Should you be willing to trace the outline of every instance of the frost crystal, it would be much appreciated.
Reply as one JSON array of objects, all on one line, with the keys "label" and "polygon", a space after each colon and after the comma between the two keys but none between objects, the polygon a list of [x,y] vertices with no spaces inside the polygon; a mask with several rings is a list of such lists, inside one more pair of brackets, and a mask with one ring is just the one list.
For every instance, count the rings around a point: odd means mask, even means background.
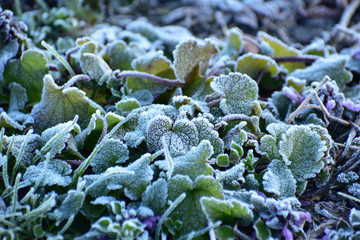
[{"label": "frost crystal", "polygon": [[224,96],[220,103],[220,107],[225,114],[249,114],[254,106],[254,102],[258,97],[258,87],[256,82],[248,76],[238,73],[231,73],[228,75],[224,75],[215,78],[213,82],[209,85],[214,89],[212,90],[222,93]]}]

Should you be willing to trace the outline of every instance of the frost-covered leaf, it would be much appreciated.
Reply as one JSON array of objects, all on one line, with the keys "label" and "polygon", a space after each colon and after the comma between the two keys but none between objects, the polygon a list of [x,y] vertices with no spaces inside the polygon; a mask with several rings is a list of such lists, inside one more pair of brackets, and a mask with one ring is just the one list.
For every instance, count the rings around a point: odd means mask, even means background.
[{"label": "frost-covered leaf", "polygon": [[231,58],[237,57],[241,52],[243,49],[243,44],[244,46],[243,39],[243,34],[241,30],[239,28],[235,27],[228,30],[226,41],[224,48],[221,50],[220,55],[223,55],[228,56]]},{"label": "frost-covered leaf", "polygon": [[209,112],[209,108],[206,104],[205,102],[198,101],[186,96],[174,96],[172,100],[173,104],[179,109],[182,107],[180,106],[185,106],[187,105],[193,108],[193,109],[203,113],[207,113]]},{"label": "frost-covered leaf", "polygon": [[145,154],[139,159],[132,163],[128,166],[126,168],[117,166],[108,168],[106,171],[99,175],[86,175],[85,179],[87,182],[88,191],[91,196],[96,197],[108,194],[109,191],[123,189],[125,196],[130,199],[135,200],[139,199],[152,179],[154,173],[149,164],[151,159],[149,154]]},{"label": "frost-covered leaf", "polygon": [[208,63],[212,55],[218,52],[216,45],[210,40],[206,40],[204,44],[195,40],[187,40],[182,42],[178,45],[173,53],[174,57],[174,64],[175,74],[178,80],[185,83],[189,74],[201,63],[203,64],[202,66],[205,70]]},{"label": "frost-covered leaf", "polygon": [[231,73],[228,75],[224,75],[215,78],[213,82],[209,85],[214,89],[212,90],[222,93],[224,96],[220,103],[220,107],[225,114],[238,114],[236,113],[245,114],[249,114],[251,110],[254,106],[254,102],[258,97],[258,87],[256,82],[248,76],[238,73]]},{"label": "frost-covered leaf", "polygon": [[236,71],[245,74],[249,75],[251,78],[256,79],[261,71],[269,72],[272,77],[276,76],[279,72],[280,70],[276,62],[271,58],[267,56],[258,54],[250,53],[248,53],[241,56],[237,59],[236,67]]},{"label": "frost-covered leaf", "polygon": [[220,185],[216,182],[214,178],[210,176],[198,176],[194,182],[187,176],[181,175],[177,175],[172,177],[168,183],[169,199],[173,201],[181,194],[184,192],[187,194],[185,199],[177,206],[170,216],[171,220],[175,223],[177,222],[178,224],[174,226],[167,226],[174,234],[177,238],[190,232],[194,230],[198,230],[205,227],[207,223],[206,217],[201,208],[200,199],[207,196],[208,197],[223,198],[222,190]]},{"label": "frost-covered leaf", "polygon": [[82,91],[75,87],[62,88],[56,85],[51,75],[46,75],[44,78],[44,87],[41,102],[34,106],[31,113],[35,122],[35,127],[34,125],[35,132],[40,132],[59,123],[63,123],[72,119],[77,115],[79,116],[79,124],[82,125],[87,123],[91,115],[98,109],[103,112],[101,107],[85,96],[85,92]]},{"label": "frost-covered leaf", "polygon": [[[40,148],[41,144],[40,140],[40,136],[37,134],[31,134],[28,138],[22,154],[21,163],[25,165],[26,166],[30,165],[32,161],[36,154],[36,150]],[[16,135],[14,139],[13,145],[11,149],[11,153],[14,157],[18,158],[19,155],[21,150],[21,147],[24,142],[26,138],[26,135]],[[12,140],[9,138],[7,138],[7,141],[9,142]]]},{"label": "frost-covered leaf", "polygon": [[[277,38],[273,37],[268,34],[264,32],[259,32],[257,36],[271,48],[273,52],[272,57],[293,56],[297,56],[302,55],[300,51],[292,47],[288,46]],[[281,64],[290,72],[294,71],[296,69],[305,67],[304,63],[296,63],[290,62],[292,63],[286,63],[286,62]]]},{"label": "frost-covered leaf", "polygon": [[212,197],[202,197],[200,200],[201,205],[203,210],[206,215],[207,219],[214,222],[221,220],[223,224],[227,224],[234,225],[237,221],[243,226],[248,226],[252,222],[254,217],[251,209],[249,205],[243,202],[239,201],[235,199],[223,200]]},{"label": "frost-covered leaf", "polygon": [[104,143],[104,145],[95,156],[91,162],[90,165],[92,166],[92,170],[96,173],[101,173],[105,171],[110,167],[116,166],[121,164],[127,161],[129,157],[129,152],[126,145],[120,140],[111,138]]},{"label": "frost-covered leaf", "polygon": [[51,186],[56,185],[65,187],[72,183],[72,178],[68,175],[70,175],[72,171],[70,165],[63,161],[55,159],[51,159],[45,169],[45,163],[44,161],[35,166],[35,165],[28,167],[22,179],[26,182],[30,182],[31,184],[35,184],[40,176],[42,176],[39,186]]},{"label": "frost-covered leaf", "polygon": [[103,125],[103,119],[99,111],[94,112],[91,117],[88,125],[86,128],[82,129],[80,133],[75,136],[76,148],[81,149],[85,148],[91,150],[95,145],[96,144],[104,126]]},{"label": "frost-covered leaf", "polygon": [[115,106],[116,108],[121,114],[126,115],[132,111],[132,110],[140,107],[140,105],[139,101],[135,98],[125,98],[116,103]]},{"label": "frost-covered leaf", "polygon": [[176,120],[172,128],[172,133],[170,139],[170,152],[173,157],[174,157],[186,154],[191,148],[191,147],[196,146],[199,142],[199,134],[195,125],[195,124],[190,121],[186,119],[180,119]]},{"label": "frost-covered leaf", "polygon": [[26,92],[28,97],[29,103],[34,103],[40,101],[43,84],[42,80],[45,74],[48,73],[47,61],[43,53],[39,51],[35,50],[28,50],[23,52],[20,59],[11,60],[6,67],[4,74],[4,78],[7,83],[16,82],[26,89]]},{"label": "frost-covered leaf", "polygon": [[282,138],[282,134],[286,132],[290,127],[291,126],[283,123],[272,123],[274,124],[269,124],[266,129],[270,134],[271,135],[266,135],[261,138],[260,143],[260,148],[263,153],[267,154],[267,156],[271,159],[282,159],[282,158],[279,152],[279,143]]},{"label": "frost-covered leaf", "polygon": [[[20,124],[16,121],[8,114],[5,112],[1,112],[0,115],[0,127],[3,127],[9,129],[13,129],[22,130],[26,127],[22,124]],[[18,114],[20,112],[14,112],[12,113]]]},{"label": "frost-covered leaf", "polygon": [[214,126],[213,124],[209,122],[209,120],[203,117],[197,117],[199,118],[192,119],[192,121],[195,125],[199,134],[199,141],[205,140],[209,140],[213,148],[214,152],[212,156],[213,157],[215,157],[220,154],[223,153],[224,149],[224,144],[223,140],[219,137],[219,133],[218,132],[214,130]]},{"label": "frost-covered leaf", "polygon": [[213,148],[208,140],[204,140],[196,147],[194,147],[184,155],[177,157],[173,159],[174,163],[173,175],[180,174],[187,175],[194,180],[197,176],[204,175],[211,175],[213,171],[211,166],[207,162],[213,153]]},{"label": "frost-covered leaf", "polygon": [[84,53],[81,59],[80,65],[83,73],[89,75],[91,78],[96,80],[96,81],[101,83],[105,81],[109,78],[112,77],[112,71],[105,61],[99,56],[95,54],[91,53]]},{"label": "frost-covered leaf", "polygon": [[26,89],[24,88],[19,84],[15,82],[13,82],[9,85],[11,93],[10,94],[10,100],[9,105],[8,112],[11,112],[18,111],[24,108],[26,103],[27,103],[28,99],[26,92]]},{"label": "frost-covered leaf", "polygon": [[325,143],[318,132],[314,131],[309,127],[305,125],[306,126],[294,126],[290,128],[282,135],[282,139],[279,144],[279,152],[281,155],[285,164],[286,164],[293,174],[297,181],[302,181],[315,176],[315,173],[319,173],[324,164],[322,160],[327,149]]},{"label": "frost-covered leaf", "polygon": [[49,128],[42,132],[40,141],[41,141],[42,148],[41,150],[42,154],[44,154],[48,151],[50,153],[50,157],[53,157],[57,154],[61,153],[64,148],[66,147],[66,143],[70,137],[70,131],[79,132],[80,128],[75,122],[76,121],[67,121],[69,122],[59,124],[53,127]]},{"label": "frost-covered leaf", "polygon": [[230,189],[237,189],[239,188],[241,183],[245,181],[243,177],[245,170],[245,168],[244,163],[241,162],[237,164],[230,168],[225,171],[218,171],[220,170],[215,171],[216,180],[220,183],[222,184],[223,188]]},{"label": "frost-covered leaf", "polygon": [[284,163],[277,159],[274,159],[269,165],[263,177],[263,182],[264,190],[270,193],[273,193],[277,196],[282,198],[294,196],[296,189],[296,181],[292,173],[287,167]]},{"label": "frost-covered leaf", "polygon": [[142,195],[142,205],[146,206],[150,208],[154,211],[155,214],[159,214],[163,213],[167,201],[168,191],[166,179],[160,178],[146,188]]},{"label": "frost-covered leaf", "polygon": [[57,221],[58,222],[60,222],[67,219],[72,215],[76,215],[79,210],[83,204],[85,198],[85,194],[83,191],[75,190],[70,190],[67,194],[65,198],[62,202],[59,208],[56,209],[52,215]]},{"label": "frost-covered leaf", "polygon": [[344,56],[338,55],[334,55],[327,58],[321,58],[316,61],[308,67],[304,69],[300,69],[296,70],[290,74],[291,77],[295,77],[301,79],[306,79],[307,83],[316,81],[320,83],[327,74],[332,80],[335,80],[340,89],[344,89],[346,84],[352,80],[352,76],[351,72],[346,69],[345,66],[347,58]]},{"label": "frost-covered leaf", "polygon": [[[150,52],[133,60],[131,64],[133,69],[141,72],[145,72],[156,76],[163,77],[169,79],[176,79],[175,74],[170,61],[164,56],[162,51],[158,51],[156,52]],[[160,94],[166,91],[169,87],[163,84],[154,82],[146,79],[137,78],[129,77],[126,83],[128,88],[134,91],[142,90],[145,89],[149,90],[153,94]]]},{"label": "frost-covered leaf", "polygon": [[149,124],[148,125],[146,137],[147,139],[147,145],[150,152],[154,152],[163,148],[162,139],[163,136],[167,133],[171,131],[171,129],[173,121],[168,117],[163,115],[159,115],[150,120]]}]

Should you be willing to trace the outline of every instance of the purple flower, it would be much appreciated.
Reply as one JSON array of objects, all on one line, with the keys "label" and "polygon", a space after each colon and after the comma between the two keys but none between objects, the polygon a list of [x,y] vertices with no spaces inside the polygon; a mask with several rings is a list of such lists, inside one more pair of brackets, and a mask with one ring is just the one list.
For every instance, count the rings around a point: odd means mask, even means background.
[{"label": "purple flower", "polygon": [[360,104],[356,104],[350,100],[345,100],[347,101],[342,101],[341,104],[346,108],[351,111],[355,112],[359,112],[360,110]]},{"label": "purple flower", "polygon": [[335,108],[336,104],[335,100],[329,100],[325,105],[329,113]]},{"label": "purple flower", "polygon": [[298,104],[301,104],[304,100],[305,98],[294,89],[291,87],[284,87],[282,90],[282,91],[284,95]]},{"label": "purple flower", "polygon": [[150,217],[146,217],[143,221],[143,222],[146,226],[146,228],[152,232],[155,232],[157,223],[160,221],[161,217],[159,216],[148,216]]},{"label": "purple flower", "polygon": [[311,222],[311,216],[309,212],[297,212],[299,216],[299,219],[295,221],[295,225],[298,227],[302,226],[301,225],[305,220]]},{"label": "purple flower", "polygon": [[293,240],[293,235],[291,231],[286,227],[285,226],[282,230],[283,235],[286,240]]}]

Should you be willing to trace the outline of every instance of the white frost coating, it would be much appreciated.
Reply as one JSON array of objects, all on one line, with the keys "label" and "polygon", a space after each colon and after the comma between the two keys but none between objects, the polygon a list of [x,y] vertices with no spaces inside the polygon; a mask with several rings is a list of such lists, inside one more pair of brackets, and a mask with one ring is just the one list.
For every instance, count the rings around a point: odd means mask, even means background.
[{"label": "white frost coating", "polygon": [[186,154],[191,148],[192,146],[196,146],[199,142],[199,135],[196,127],[195,124],[190,121],[186,119],[178,119],[174,124],[172,129],[172,133],[170,139],[170,152],[173,157],[174,157]]},{"label": "white frost coating", "polygon": [[112,72],[112,71],[106,62],[101,57],[91,53],[84,53],[81,59],[80,65],[83,72],[83,73],[88,75],[93,79],[97,81],[99,81],[104,75],[109,74]]},{"label": "white frost coating", "polygon": [[[50,186],[57,185],[65,187],[72,183],[72,179],[69,175],[72,171],[70,165],[60,160],[52,159],[47,166],[46,170],[44,171],[42,179],[40,182],[40,186]],[[45,162],[40,162],[37,166],[31,165],[33,166],[28,167],[24,175],[23,180],[35,184],[42,173],[44,168]]]},{"label": "white frost coating", "polygon": [[189,39],[182,42],[177,45],[173,53],[174,57],[174,64],[175,74],[177,79],[185,83],[187,77],[193,70],[198,64],[202,62],[206,67],[212,55],[218,52],[218,50],[215,43],[208,39],[203,44],[193,39]]},{"label": "white frost coating", "polygon": [[126,145],[120,140],[111,138],[104,143],[104,145],[95,156],[91,162],[90,165],[94,168],[92,168],[95,173],[100,173],[105,171],[110,167],[126,162],[129,158],[129,152]]},{"label": "white frost coating", "polygon": [[276,195],[280,197],[289,197],[294,196],[296,189],[296,181],[291,172],[286,166],[286,165],[279,160],[275,158],[269,165],[266,172],[263,177],[263,182],[264,190],[270,193],[274,193]]},{"label": "white frost coating", "polygon": [[258,97],[258,88],[257,83],[246,74],[235,73],[231,73],[228,75],[221,75],[220,77],[216,77],[210,84],[213,90],[221,93],[225,96],[220,103],[220,107],[225,114],[250,114],[251,110],[254,106],[254,102]]},{"label": "white frost coating", "polygon": [[267,71],[274,77],[278,74],[280,70],[276,62],[271,58],[267,56],[259,54],[250,53],[246,53],[238,58],[237,60],[236,71],[242,73],[242,74],[246,74],[253,78],[256,78],[260,71],[266,70]]},{"label": "white frost coating", "polygon": [[282,139],[279,144],[279,152],[283,158],[284,163],[287,165],[292,172],[297,181],[302,181],[312,177],[315,177],[315,173],[319,173],[324,165],[323,158],[327,149],[325,143],[326,142],[322,140],[320,135],[307,126],[302,125],[298,126],[293,126],[289,129],[282,135]]},{"label": "white frost coating", "polygon": [[100,106],[85,96],[85,92],[82,91],[75,87],[64,88],[55,84],[54,80],[50,74],[44,76],[44,86],[41,101],[33,107],[31,114],[35,121],[34,128],[35,132],[40,132],[59,123],[65,122],[73,119],[75,115],[79,115],[79,124],[81,124],[87,120],[89,115],[93,114],[99,108],[101,112],[105,112]]},{"label": "white frost coating", "polygon": [[146,136],[147,140],[147,145],[149,149],[150,152],[154,152],[159,150],[163,148],[163,145],[161,141],[162,137],[168,132],[170,131],[172,126],[173,122],[169,117],[162,115],[155,117],[149,121],[149,123],[147,127],[147,132]]}]

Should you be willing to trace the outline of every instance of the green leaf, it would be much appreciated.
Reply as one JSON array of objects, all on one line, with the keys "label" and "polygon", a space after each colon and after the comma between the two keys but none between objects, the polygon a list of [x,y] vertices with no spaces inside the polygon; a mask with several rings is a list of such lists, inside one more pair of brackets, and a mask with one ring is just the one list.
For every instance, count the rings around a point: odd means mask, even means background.
[{"label": "green leaf", "polygon": [[250,53],[248,53],[241,56],[237,59],[236,68],[236,72],[240,72],[240,73],[249,75],[251,78],[256,79],[261,71],[269,72],[272,77],[277,76],[280,70],[276,62],[271,58],[267,56],[258,54]]},{"label": "green leaf", "polygon": [[[23,130],[25,127],[25,125],[19,123],[11,116],[5,112],[1,112],[0,115],[0,127],[3,127],[8,129],[12,129]],[[12,112],[15,114],[21,114],[18,112]]]},{"label": "green leaf", "polygon": [[256,237],[260,240],[266,240],[271,238],[271,233],[270,229],[266,227],[260,218],[254,223],[254,225],[253,226],[256,232]]},{"label": "green leaf", "polygon": [[131,45],[127,45],[124,41],[120,40],[118,40],[113,42],[108,46],[109,48],[108,52],[109,58],[109,63],[112,69],[128,70],[132,70],[131,64],[134,59],[145,54],[145,52],[139,48],[136,44]]},{"label": "green leaf", "polygon": [[301,79],[306,79],[307,83],[316,81],[317,82],[322,81],[324,77],[328,75],[331,79],[335,80],[340,89],[344,89],[347,83],[351,82],[352,78],[352,73],[345,68],[347,58],[343,56],[339,55],[333,55],[326,58],[321,58],[316,61],[308,67],[304,69],[299,69],[291,73],[289,77],[295,77]]},{"label": "green leaf", "polygon": [[163,135],[169,135],[166,133],[170,133],[172,126],[173,121],[168,117],[163,115],[159,115],[161,116],[157,116],[150,120],[149,124],[148,124],[146,136],[147,140],[147,145],[150,152],[154,152],[159,150],[163,148],[162,139]]},{"label": "green leaf", "polygon": [[183,155],[187,153],[191,148],[191,147],[196,146],[199,142],[199,135],[196,127],[195,124],[190,121],[186,119],[180,119],[176,120],[172,128],[172,133],[170,139],[170,149],[169,149],[172,156],[175,157]]},{"label": "green leaf", "polygon": [[75,87],[70,87],[66,88],[56,85],[51,75],[46,75],[44,78],[44,87],[41,102],[34,106],[31,112],[35,122],[34,128],[35,132],[40,132],[48,128],[73,119],[77,114],[79,117],[79,124],[82,126],[87,124],[91,115],[98,109],[103,112],[101,107],[85,96],[85,92],[82,91]]},{"label": "green leaf", "polygon": [[296,189],[296,181],[290,170],[284,163],[277,159],[274,159],[268,166],[266,171],[263,177],[263,182],[264,190],[270,193],[274,193],[277,196],[282,198],[291,197],[295,195]]},{"label": "green leaf", "polygon": [[83,191],[75,190],[70,190],[61,204],[60,207],[55,210],[53,215],[51,216],[53,217],[58,221],[56,222],[60,222],[67,219],[72,215],[76,215],[83,204],[83,203],[85,199],[85,194]]},{"label": "green leaf", "polygon": [[[25,146],[22,154],[21,163],[25,165],[26,166],[30,165],[33,159],[36,155],[36,150],[40,148],[41,144],[40,137],[38,134],[30,134],[30,135]],[[18,158],[19,155],[21,150],[21,147],[26,138],[26,135],[16,135],[14,139],[13,145],[11,149],[11,153],[14,157]],[[8,142],[9,140],[10,142],[10,138],[6,138]]]},{"label": "green leaf", "polygon": [[219,227],[215,230],[216,236],[219,240],[231,240],[235,239],[234,231],[232,227],[225,225],[227,226],[221,226]]},{"label": "green leaf", "polygon": [[241,30],[239,28],[235,27],[228,30],[230,31],[227,32],[227,36],[225,45],[223,49],[221,50],[220,55],[228,56],[231,58],[237,57],[241,52],[242,52],[244,43],[243,42],[243,34]]},{"label": "green leaf", "polygon": [[212,55],[218,52],[216,45],[211,41],[207,40],[203,43],[192,39],[181,42],[180,45],[179,43],[173,53],[174,57],[174,64],[175,74],[178,80],[184,83],[186,82],[189,75],[201,62],[203,64],[201,69],[205,70]]},{"label": "green leaf", "polygon": [[1,24],[5,24],[0,27],[0,79],[1,85],[3,85],[4,75],[4,70],[7,63],[11,58],[15,57],[19,50],[19,46],[18,39],[14,38],[15,39],[11,38],[9,40],[10,35],[9,37],[10,28],[11,28],[10,24],[6,24],[4,19],[1,19]]},{"label": "green leaf", "polygon": [[43,53],[39,51],[35,50],[28,50],[23,52],[20,59],[11,60],[6,67],[4,74],[4,78],[7,83],[16,82],[22,85],[25,89],[28,97],[29,103],[39,102],[41,98],[41,94],[43,86],[43,82],[42,80],[44,76],[48,71],[47,61]]},{"label": "green leaf", "polygon": [[[268,34],[264,32],[260,32],[259,31],[258,36],[261,40],[269,45],[269,46],[273,51],[273,56],[271,57],[293,56],[297,56],[302,55],[300,51],[292,47],[287,46],[287,45],[278,39],[274,37],[273,37]],[[306,66],[302,63],[296,63],[291,62],[287,63],[283,63],[280,65],[283,65],[289,72],[293,72],[295,70],[299,68],[303,68]]]},{"label": "green leaf", "polygon": [[174,231],[175,237],[177,238],[186,234],[192,231],[197,230],[204,228],[207,224],[206,217],[201,208],[200,199],[205,196],[219,198],[223,198],[221,187],[215,180],[212,176],[198,176],[194,182],[187,176],[181,175],[176,175],[169,180],[168,185],[169,199],[173,201],[181,194],[184,192],[187,194],[185,199],[177,206],[170,216],[172,222],[177,223],[171,230]]},{"label": "green leaf", "polygon": [[95,156],[91,162],[90,165],[92,166],[92,170],[96,173],[101,173],[105,171],[110,167],[116,166],[121,164],[127,161],[129,157],[129,150],[127,149],[127,145],[126,145],[120,140],[111,138],[104,143],[104,145]]},{"label": "green leaf", "polygon": [[212,197],[202,197],[200,201],[203,210],[208,220],[214,222],[218,220],[221,220],[223,224],[234,225],[237,221],[243,226],[248,226],[253,220],[254,216],[250,206],[243,202],[239,201],[235,199],[223,200]]},{"label": "green leaf", "polygon": [[45,165],[44,161],[35,166],[35,165],[28,167],[23,177],[24,182],[29,182],[34,185],[38,180],[38,178],[42,176],[40,182],[40,186],[51,186],[55,185],[64,187],[70,185],[72,182],[72,178],[68,175],[70,175],[72,171],[70,165],[63,161],[55,159],[52,159],[44,170]]},{"label": "green leaf", "polygon": [[263,136],[260,140],[260,147],[261,151],[265,154],[271,159],[282,159],[282,158],[279,152],[279,143],[282,138],[282,134],[286,132],[291,126],[283,123],[273,123],[268,125],[266,129],[271,135],[267,135]]},{"label": "green leaf", "polygon": [[126,115],[132,111],[132,110],[140,107],[140,105],[139,101],[135,98],[126,98],[121,100],[115,104],[116,109],[123,115]]},{"label": "green leaf", "polygon": [[228,75],[221,75],[220,77],[216,77],[210,85],[213,89],[215,91],[222,93],[224,96],[220,103],[220,107],[225,114],[249,114],[254,106],[254,102],[258,97],[258,87],[256,82],[248,76],[238,73],[231,73]]},{"label": "green leaf", "polygon": [[328,150],[321,136],[318,132],[314,131],[307,125],[302,125],[300,126],[293,126],[286,131],[282,136],[282,139],[279,144],[279,151],[285,163],[292,172],[294,176],[297,181],[303,181],[311,177],[315,177],[315,173],[319,173],[324,165],[322,159],[324,156],[326,151]]},{"label": "green leaf", "polygon": [[88,75],[93,79],[100,83],[106,80],[112,76],[112,71],[105,61],[99,56],[95,54],[91,53],[84,53],[81,59],[80,65],[83,73]]},{"label": "green leaf", "polygon": [[8,112],[12,112],[21,110],[26,106],[24,105],[28,102],[28,98],[26,93],[26,89],[24,88],[19,84],[15,82],[13,82],[9,85],[11,93],[10,94],[10,101],[9,105]]},{"label": "green leaf", "polygon": [[168,195],[168,189],[166,180],[162,178],[160,178],[146,188],[142,195],[142,205],[146,206],[152,209],[156,215],[160,215],[164,212],[166,204]]}]

